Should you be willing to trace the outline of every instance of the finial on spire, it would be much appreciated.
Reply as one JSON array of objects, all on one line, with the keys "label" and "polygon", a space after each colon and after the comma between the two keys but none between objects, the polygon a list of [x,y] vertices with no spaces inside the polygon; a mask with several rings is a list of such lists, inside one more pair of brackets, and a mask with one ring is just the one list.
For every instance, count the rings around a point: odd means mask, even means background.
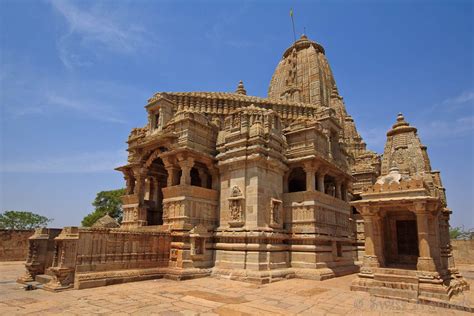
[{"label": "finial on spire", "polygon": [[403,115],[400,111],[397,116],[397,121],[399,121],[400,122],[405,120]]},{"label": "finial on spire", "polygon": [[241,80],[240,80],[236,90],[235,93],[239,94],[246,95],[247,93],[244,87],[243,81]]}]

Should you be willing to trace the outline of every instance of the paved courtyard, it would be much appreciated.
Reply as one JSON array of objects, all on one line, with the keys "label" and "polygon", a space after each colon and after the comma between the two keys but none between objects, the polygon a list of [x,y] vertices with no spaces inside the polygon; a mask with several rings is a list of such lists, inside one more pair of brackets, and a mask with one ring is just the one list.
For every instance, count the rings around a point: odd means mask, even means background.
[{"label": "paved courtyard", "polygon": [[[23,273],[23,265],[20,261],[0,264],[0,315],[47,314],[62,314],[83,315],[87,314],[140,315],[156,314],[171,315],[289,315],[297,314],[306,315],[339,315],[344,314],[363,315],[412,314],[427,315],[431,314],[454,315],[462,315],[467,313],[443,308],[372,297],[365,293],[348,291],[349,285],[354,275],[323,281],[293,279],[265,285],[258,285],[220,279],[208,278],[177,282],[163,279],[123,284],[83,290],[73,290],[57,293],[53,293],[42,290],[26,291],[15,280],[17,276]],[[472,285],[474,280],[474,266],[463,266],[464,274]],[[473,290],[462,299],[468,304],[474,301]]]}]

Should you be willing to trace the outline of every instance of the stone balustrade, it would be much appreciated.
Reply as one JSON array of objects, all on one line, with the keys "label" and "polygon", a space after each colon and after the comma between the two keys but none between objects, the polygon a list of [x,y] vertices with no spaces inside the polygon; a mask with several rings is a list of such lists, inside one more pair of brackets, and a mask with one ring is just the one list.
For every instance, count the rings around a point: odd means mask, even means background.
[{"label": "stone balustrade", "polygon": [[294,233],[315,233],[320,235],[342,237],[349,237],[352,232],[350,224],[350,205],[346,202],[318,191],[305,191],[301,192],[285,193],[283,199],[285,211],[285,227]]},{"label": "stone balustrade", "polygon": [[[89,228],[65,227],[62,231],[58,230],[39,229],[30,239],[30,251],[26,265],[27,274],[18,281],[24,283],[33,281],[37,275],[45,273],[52,279],[43,287],[48,290],[57,291],[72,287],[79,288],[91,287],[135,280],[139,278],[147,278],[160,277],[166,272],[162,269],[168,268],[170,248],[170,231],[131,230],[103,228]],[[119,271],[128,271],[124,274]],[[39,248],[45,249],[39,252]]]},{"label": "stone balustrade", "polygon": [[166,187],[162,189],[163,195],[163,216],[164,224],[168,224],[175,228],[190,229],[199,224],[209,227],[213,227],[217,226],[218,203],[218,191],[201,187],[186,185],[179,185],[177,186]]}]

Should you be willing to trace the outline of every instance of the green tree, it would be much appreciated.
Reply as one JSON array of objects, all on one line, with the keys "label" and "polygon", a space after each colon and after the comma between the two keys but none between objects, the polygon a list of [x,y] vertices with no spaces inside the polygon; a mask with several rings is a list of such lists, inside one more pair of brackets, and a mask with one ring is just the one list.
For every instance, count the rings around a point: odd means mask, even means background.
[{"label": "green tree", "polygon": [[28,230],[41,227],[45,227],[52,219],[30,212],[24,211],[17,211],[9,210],[11,211],[6,211],[2,214],[0,214],[0,228],[3,229]]},{"label": "green tree", "polygon": [[122,213],[123,215],[121,196],[125,194],[125,189],[117,189],[119,190],[102,191],[98,193],[93,203],[92,204],[95,208],[95,210],[83,218],[82,222],[82,226],[89,227],[93,225],[96,221],[102,217],[107,214],[115,219],[120,223],[122,219]]},{"label": "green tree", "polygon": [[463,225],[462,227],[450,227],[449,229],[450,239],[460,239],[458,240],[472,239],[472,238],[474,234],[474,230],[472,229],[470,229],[466,230]]}]

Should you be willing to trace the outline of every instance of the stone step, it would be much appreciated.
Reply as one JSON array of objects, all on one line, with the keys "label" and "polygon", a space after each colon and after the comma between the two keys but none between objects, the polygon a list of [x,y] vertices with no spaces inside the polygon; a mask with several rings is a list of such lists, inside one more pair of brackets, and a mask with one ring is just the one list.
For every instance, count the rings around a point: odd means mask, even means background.
[{"label": "stone step", "polygon": [[52,276],[44,274],[40,275],[38,275],[35,277],[35,281],[39,283],[44,284],[48,283],[52,278]]}]

